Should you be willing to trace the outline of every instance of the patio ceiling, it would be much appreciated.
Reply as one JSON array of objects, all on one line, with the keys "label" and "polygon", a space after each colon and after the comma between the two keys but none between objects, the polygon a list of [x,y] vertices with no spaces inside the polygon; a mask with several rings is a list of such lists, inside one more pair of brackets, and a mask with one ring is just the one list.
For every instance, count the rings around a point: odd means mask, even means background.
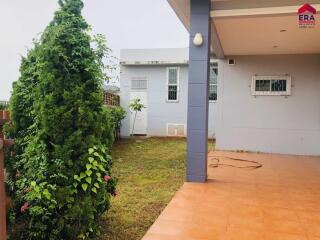
[{"label": "patio ceiling", "polygon": [[[299,28],[297,12],[299,7],[306,3],[303,1],[272,0],[266,1],[259,1],[245,0],[241,1],[233,0],[216,0],[212,2],[211,18],[212,17],[211,27],[212,29],[212,51],[218,58],[222,58],[226,55],[257,55],[280,54],[291,54],[320,53],[320,24],[317,18],[315,28]],[[190,0],[167,0],[170,4],[184,25],[189,31],[190,4]],[[309,1],[315,8],[320,9],[319,1]]]}]

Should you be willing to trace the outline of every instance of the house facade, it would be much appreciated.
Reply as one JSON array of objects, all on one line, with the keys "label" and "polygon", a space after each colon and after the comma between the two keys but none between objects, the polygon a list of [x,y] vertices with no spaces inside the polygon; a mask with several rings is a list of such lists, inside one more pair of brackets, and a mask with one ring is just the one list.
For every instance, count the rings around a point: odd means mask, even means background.
[{"label": "house facade", "polygon": [[[122,123],[121,135],[126,137],[132,134],[141,135],[167,137],[186,137],[187,121],[188,72],[188,48],[180,49],[151,49],[121,50],[120,58],[121,66],[120,82],[121,88],[121,106],[128,112]],[[209,98],[209,125],[208,134],[209,138],[215,138],[215,121],[214,116],[218,116],[215,112],[217,103],[217,60],[213,60],[211,66],[211,95]],[[139,98],[146,107],[142,112],[137,114],[135,122],[134,120],[135,114],[130,111],[129,105],[134,98]],[[133,122],[136,123],[133,130]]]},{"label": "house facade", "polygon": [[208,129],[210,124],[209,113],[209,87],[211,59],[218,59],[218,94],[215,121],[216,148],[222,150],[239,150],[291,154],[320,155],[320,43],[320,32],[319,15],[316,11],[320,9],[319,1],[310,0],[308,5],[303,1],[273,0],[267,1],[245,0],[241,1],[233,0],[167,0],[190,34],[188,65],[187,138],[187,180],[194,182],[204,182],[207,177]]},{"label": "house facade", "polygon": [[[216,138],[216,149],[306,155],[320,155],[319,143],[320,139],[320,86],[320,56],[315,54],[303,54],[294,58],[290,55],[281,55],[245,56],[231,56],[224,60],[220,59],[210,59],[209,92],[208,138]],[[121,50],[121,105],[127,110],[127,118],[122,122],[121,136],[129,136],[135,134],[153,136],[173,136],[182,137],[186,136],[187,123],[188,85],[188,49],[143,49],[139,50]],[[129,105],[134,98],[139,98],[146,107],[142,112],[138,113],[134,132],[132,132],[134,114],[130,112]]]}]

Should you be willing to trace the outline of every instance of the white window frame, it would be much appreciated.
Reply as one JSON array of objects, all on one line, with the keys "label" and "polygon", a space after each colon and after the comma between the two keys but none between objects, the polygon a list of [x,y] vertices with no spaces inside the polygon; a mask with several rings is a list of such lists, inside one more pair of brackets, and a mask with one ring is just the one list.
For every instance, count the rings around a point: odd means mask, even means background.
[{"label": "white window frame", "polygon": [[[167,67],[166,74],[166,100],[167,102],[171,102],[176,103],[174,102],[179,102],[180,88],[180,67]],[[175,84],[177,85],[169,84],[169,72],[172,68],[173,69],[177,70],[177,84]],[[169,93],[168,95],[169,90],[169,86],[177,86],[177,99],[175,100],[169,100]]]},{"label": "white window frame", "polygon": [[[215,100],[210,100],[209,98],[209,103],[216,103],[218,99],[218,80],[219,70],[218,66],[219,66],[217,62],[211,62],[210,64],[210,68],[213,67],[215,67],[218,71],[217,77],[217,81],[216,84],[211,84],[209,79],[209,97],[210,95],[210,85],[215,86],[216,86],[217,92],[216,91],[217,97],[217,99]],[[209,74],[211,70],[212,69],[210,69]],[[210,79],[210,76],[209,77]]]},{"label": "white window frame", "polygon": [[[291,95],[291,76],[287,75],[269,76],[262,76],[256,75],[252,77],[251,90],[252,95],[255,96],[287,96]],[[272,80],[286,80],[286,91],[272,91],[270,86],[270,90],[268,91],[256,91],[256,81],[259,80],[270,80],[270,84],[271,84]]]}]

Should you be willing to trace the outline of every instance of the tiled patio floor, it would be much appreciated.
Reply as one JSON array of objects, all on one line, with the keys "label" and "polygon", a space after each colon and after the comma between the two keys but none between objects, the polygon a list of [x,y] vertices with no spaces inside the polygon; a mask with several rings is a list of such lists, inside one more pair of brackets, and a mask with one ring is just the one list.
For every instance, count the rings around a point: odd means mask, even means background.
[{"label": "tiled patio floor", "polygon": [[[253,239],[264,240],[320,240],[320,157],[315,157],[246,153],[212,152],[208,156],[227,156],[256,161],[264,165],[261,169],[249,170],[225,167],[213,168],[208,169],[209,182],[203,184],[185,183],[146,234],[143,240],[233,240],[249,240]],[[239,162],[227,162],[227,158],[219,158],[224,163],[229,163],[239,165]]]}]

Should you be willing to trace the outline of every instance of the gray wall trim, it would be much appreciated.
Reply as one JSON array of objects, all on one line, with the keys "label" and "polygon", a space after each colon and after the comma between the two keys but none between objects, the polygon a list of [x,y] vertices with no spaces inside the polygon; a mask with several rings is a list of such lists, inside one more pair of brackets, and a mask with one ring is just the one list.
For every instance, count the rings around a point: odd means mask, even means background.
[{"label": "gray wall trim", "polygon": [[[187,134],[187,181],[194,182],[205,182],[207,177],[207,157],[208,121],[208,91],[210,56],[211,28],[210,25],[210,14],[211,0],[191,0],[190,23],[189,70],[188,95]],[[198,47],[193,44],[193,39],[196,33],[200,33],[203,35],[204,41],[202,46]]]}]

